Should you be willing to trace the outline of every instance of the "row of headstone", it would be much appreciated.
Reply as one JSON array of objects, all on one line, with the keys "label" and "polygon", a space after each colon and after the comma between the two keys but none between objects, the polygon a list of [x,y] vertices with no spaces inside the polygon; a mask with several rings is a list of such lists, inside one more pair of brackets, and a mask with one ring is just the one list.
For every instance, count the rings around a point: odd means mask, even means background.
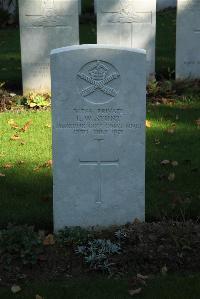
[{"label": "row of headstone", "polygon": [[[66,46],[79,44],[79,0],[19,0],[22,62],[23,88],[25,94],[31,91],[42,92],[50,92],[50,85],[49,54],[52,49]],[[152,78],[155,73],[155,47],[156,25],[156,0],[96,0],[97,8],[97,34],[98,44],[109,44],[132,48],[142,48],[147,50],[147,78]],[[200,78],[200,53],[198,50],[200,46],[200,0],[178,0],[177,26],[176,65],[176,79],[195,78]]]}]

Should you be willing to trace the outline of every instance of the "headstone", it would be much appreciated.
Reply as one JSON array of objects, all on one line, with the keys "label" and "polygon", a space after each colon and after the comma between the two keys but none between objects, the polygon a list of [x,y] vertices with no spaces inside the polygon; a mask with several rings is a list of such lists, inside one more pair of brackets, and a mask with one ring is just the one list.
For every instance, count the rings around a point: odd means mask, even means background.
[{"label": "headstone", "polygon": [[146,84],[146,56],[144,50],[136,50],[100,45],[82,45],[53,50],[51,56],[52,94],[53,123],[54,203],[54,223],[55,231],[66,226],[80,226],[85,227],[98,225],[103,226],[122,224],[132,221],[136,218],[144,221],[145,207],[145,130]]},{"label": "headstone", "polygon": [[155,73],[155,46],[156,24],[156,0],[96,0],[97,18],[97,36],[98,44],[108,44],[119,45],[125,47],[147,49],[147,77],[154,77]]},{"label": "headstone", "polygon": [[176,54],[176,79],[191,79],[200,78],[200,17],[200,0],[178,0],[177,7],[177,31]]},{"label": "headstone", "polygon": [[22,65],[23,87],[24,95],[30,92],[45,93],[45,92],[49,93],[51,89],[50,74],[50,51],[55,48],[61,47],[74,44],[79,44],[79,34],[78,11],[78,0],[20,0],[19,3],[20,23],[21,47]]}]

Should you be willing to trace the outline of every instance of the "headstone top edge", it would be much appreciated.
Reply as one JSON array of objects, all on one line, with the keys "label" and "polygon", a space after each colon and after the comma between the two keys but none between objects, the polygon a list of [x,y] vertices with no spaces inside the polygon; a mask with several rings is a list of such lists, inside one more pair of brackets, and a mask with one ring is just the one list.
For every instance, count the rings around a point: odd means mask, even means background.
[{"label": "headstone top edge", "polygon": [[74,45],[60,48],[54,49],[52,50],[50,54],[51,56],[59,54],[64,52],[68,52],[77,50],[102,49],[103,49],[122,50],[133,53],[146,55],[146,50],[137,48],[133,48],[114,46],[115,45],[93,44],[86,44],[82,45]]}]

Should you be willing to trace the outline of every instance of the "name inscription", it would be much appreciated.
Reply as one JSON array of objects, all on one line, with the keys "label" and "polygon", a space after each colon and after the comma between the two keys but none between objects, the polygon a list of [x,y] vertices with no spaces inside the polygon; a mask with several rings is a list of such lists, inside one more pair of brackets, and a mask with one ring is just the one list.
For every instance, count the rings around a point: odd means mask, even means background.
[{"label": "name inscription", "polygon": [[80,135],[86,135],[90,134],[99,135],[106,135],[111,134],[116,135],[120,135],[124,134],[128,130],[140,130],[145,124],[138,122],[126,121],[129,119],[128,114],[121,108],[115,108],[117,109],[109,108],[94,108],[90,109],[80,108],[73,108],[72,111],[73,118],[69,122],[63,123],[59,122],[56,128],[63,129],[71,130],[73,134]]}]

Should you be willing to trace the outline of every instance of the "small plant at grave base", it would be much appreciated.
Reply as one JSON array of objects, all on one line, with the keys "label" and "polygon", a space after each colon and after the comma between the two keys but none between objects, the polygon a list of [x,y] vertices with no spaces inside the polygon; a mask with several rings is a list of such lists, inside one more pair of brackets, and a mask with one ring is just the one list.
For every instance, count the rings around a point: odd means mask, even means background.
[{"label": "small plant at grave base", "polygon": [[32,227],[24,226],[15,226],[9,225],[8,228],[0,231],[0,262],[5,262],[8,266],[14,261],[21,261],[25,265],[32,265],[37,263],[38,257],[40,253],[41,255],[42,249],[42,243],[38,236],[34,231]]},{"label": "small plant at grave base", "polygon": [[149,96],[156,96],[159,92],[160,88],[159,87],[158,81],[154,79],[154,80],[149,81],[148,87],[147,88]]},{"label": "small plant at grave base", "polygon": [[96,239],[98,240],[93,240],[88,242],[87,245],[82,246],[78,246],[76,252],[77,254],[81,254],[83,256],[86,263],[89,264],[90,269],[95,270],[100,270],[107,273],[111,274],[111,267],[115,264],[110,262],[109,261],[110,256],[116,254],[120,254],[121,248],[120,244],[117,244],[113,243],[109,240],[101,239]]},{"label": "small plant at grave base", "polygon": [[49,94],[41,94],[31,93],[26,97],[24,98],[22,102],[30,108],[46,108],[50,106],[51,104],[51,99]]},{"label": "small plant at grave base", "polygon": [[126,240],[127,238],[127,234],[125,230],[123,229],[119,229],[119,230],[115,232],[115,237],[120,241],[118,242],[122,242]]},{"label": "small plant at grave base", "polygon": [[69,245],[77,245],[82,244],[86,242],[90,236],[89,232],[86,230],[80,227],[65,227],[64,229],[59,231],[57,235],[57,240],[60,245],[68,246]]}]

